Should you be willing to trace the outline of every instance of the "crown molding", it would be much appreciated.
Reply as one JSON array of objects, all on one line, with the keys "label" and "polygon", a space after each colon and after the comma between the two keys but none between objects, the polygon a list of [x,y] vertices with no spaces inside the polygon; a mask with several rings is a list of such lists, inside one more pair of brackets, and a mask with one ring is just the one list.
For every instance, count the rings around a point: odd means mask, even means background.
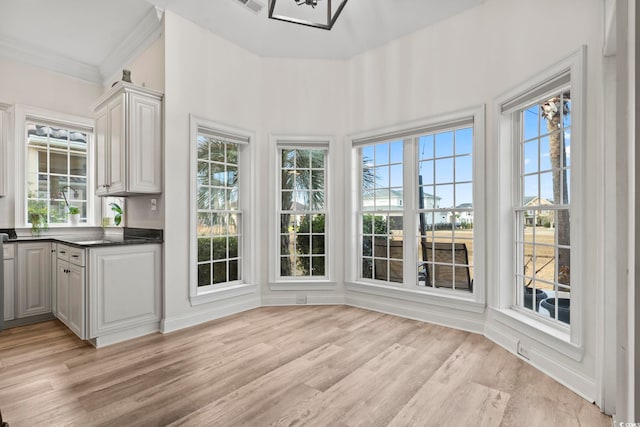
[{"label": "crown molding", "polygon": [[24,63],[81,79],[89,82],[102,84],[103,79],[98,68],[92,65],[75,60],[41,48],[4,36],[0,36],[0,59],[16,62]]},{"label": "crown molding", "polygon": [[111,77],[118,74],[123,65],[131,61],[152,45],[155,41],[159,39],[162,33],[162,20],[164,12],[161,8],[153,7],[138,24],[104,60],[98,68],[101,75],[101,82],[106,85]]}]

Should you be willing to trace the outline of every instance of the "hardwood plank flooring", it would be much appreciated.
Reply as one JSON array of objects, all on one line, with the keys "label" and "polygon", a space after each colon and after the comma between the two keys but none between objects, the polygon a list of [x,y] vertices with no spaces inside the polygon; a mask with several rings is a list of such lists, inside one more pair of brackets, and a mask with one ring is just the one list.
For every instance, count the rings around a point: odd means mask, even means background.
[{"label": "hardwood plank flooring", "polygon": [[0,332],[0,409],[11,427],[48,425],[107,426],[329,426],[333,427],[378,426],[542,426],[611,426],[611,418],[600,413],[598,408],[480,335],[346,306],[307,306],[303,307],[264,307],[165,335],[155,334],[96,350],[55,320]]}]

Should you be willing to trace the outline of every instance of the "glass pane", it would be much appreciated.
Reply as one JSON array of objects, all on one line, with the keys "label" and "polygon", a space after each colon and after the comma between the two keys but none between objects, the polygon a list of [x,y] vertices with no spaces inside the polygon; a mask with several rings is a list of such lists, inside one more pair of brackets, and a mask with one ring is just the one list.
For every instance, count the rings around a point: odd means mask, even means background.
[{"label": "glass pane", "polygon": [[533,260],[534,254],[534,245],[530,244],[524,244],[520,246],[524,247],[523,248],[523,265],[522,263],[523,268],[521,273],[526,277],[530,278],[534,277],[535,270],[534,259]]},{"label": "glass pane", "polygon": [[315,215],[313,216],[312,225],[312,232],[315,233],[324,233],[325,231],[325,215]]},{"label": "glass pane", "polygon": [[455,206],[458,208],[472,208],[473,196],[472,187],[472,183],[467,183],[463,184],[459,184],[455,185],[455,190],[456,192],[455,197]]},{"label": "glass pane", "polygon": [[453,207],[454,200],[453,193],[453,185],[435,185],[435,191],[436,203],[438,203],[440,208],[449,208]]},{"label": "glass pane", "polygon": [[372,259],[368,258],[364,258],[362,262],[362,277],[365,278],[372,279],[373,277]]},{"label": "glass pane", "polygon": [[571,130],[569,129],[565,129],[564,134],[564,152],[565,156],[564,163],[565,161],[565,166],[570,166],[571,154]]},{"label": "glass pane", "polygon": [[309,168],[311,164],[310,159],[311,154],[309,150],[305,150],[300,149],[296,150],[295,161],[296,168]]},{"label": "glass pane", "polygon": [[227,245],[227,237],[216,237],[212,239],[213,253],[213,259],[218,260],[228,258]]},{"label": "glass pane", "polygon": [[237,166],[233,166],[229,165],[227,167],[226,182],[226,186],[229,187],[233,187],[237,185],[238,179],[238,170]]},{"label": "glass pane", "polygon": [[70,174],[73,175],[86,176],[87,172],[86,159],[85,155],[77,155],[72,154],[70,157],[70,166],[69,164]]},{"label": "glass pane", "polygon": [[208,160],[209,158],[209,143],[208,138],[202,135],[198,135],[197,138],[197,158],[199,159]]},{"label": "glass pane", "polygon": [[68,167],[67,157],[67,153],[51,152],[50,155],[50,173],[59,174],[68,174],[67,166]]},{"label": "glass pane", "polygon": [[325,254],[325,237],[322,235],[313,235],[312,238],[312,254]]},{"label": "glass pane", "polygon": [[390,183],[389,177],[390,175],[390,170],[389,166],[381,166],[374,168],[375,180],[375,184],[377,188],[385,187],[389,187]]},{"label": "glass pane", "polygon": [[449,183],[453,182],[453,158],[442,159],[436,160],[435,164],[436,172],[435,177],[436,183]]},{"label": "glass pane", "polygon": [[210,185],[221,186],[225,185],[225,169],[224,165],[211,163],[210,166]]},{"label": "glass pane", "polygon": [[211,214],[205,213],[198,213],[198,217],[197,234],[199,236],[206,236],[211,235],[212,231],[210,227],[211,223]]},{"label": "glass pane", "polygon": [[421,136],[419,139],[419,159],[430,159],[434,157],[434,135],[429,135],[427,136]]},{"label": "glass pane", "polygon": [[362,245],[362,255],[365,256],[371,256],[373,255],[373,251],[372,244],[373,240],[372,236],[363,236]]},{"label": "glass pane", "polygon": [[537,201],[538,195],[538,175],[533,175],[529,176],[524,176],[523,203],[526,207],[531,201]]},{"label": "glass pane", "polygon": [[229,214],[228,217],[228,224],[227,231],[229,235],[239,235],[241,231],[240,229],[241,225],[241,215],[239,214]]},{"label": "glass pane", "polygon": [[537,137],[539,134],[538,125],[540,116],[538,104],[530,107],[523,112],[523,116],[524,138],[526,140]]},{"label": "glass pane", "polygon": [[435,135],[435,149],[436,157],[441,157],[452,156],[454,152],[453,141],[453,131],[440,133]]},{"label": "glass pane", "polygon": [[379,144],[375,145],[375,163],[378,165],[384,164],[388,164],[389,162],[389,144],[385,143],[383,144]]},{"label": "glass pane", "polygon": [[215,188],[210,188],[210,193],[209,195],[210,199],[210,203],[211,209],[218,210],[226,210],[226,198],[227,196],[225,188]]},{"label": "glass pane", "polygon": [[197,178],[196,176],[198,186],[205,185],[209,185],[209,162],[199,161],[197,163]]},{"label": "glass pane", "polygon": [[[551,170],[552,166],[551,159],[551,153],[550,140],[549,135],[540,139],[540,150],[539,171],[546,171]],[[556,145],[556,149],[558,148]]]},{"label": "glass pane", "polygon": [[310,269],[311,257],[309,256],[298,256],[297,260],[298,260],[297,270],[295,275],[298,276],[309,276],[310,274]]},{"label": "glass pane", "polygon": [[225,144],[219,140],[215,140],[211,139],[210,148],[210,155],[209,159],[213,161],[220,162],[225,162]]},{"label": "glass pane", "polygon": [[298,210],[305,211],[310,210],[310,191],[294,191],[294,206],[295,204],[294,210]]},{"label": "glass pane", "polygon": [[212,234],[217,236],[226,235],[227,233],[227,214],[211,213],[212,223]]},{"label": "glass pane", "polygon": [[419,173],[419,179],[417,183],[427,185],[425,184],[430,184],[434,183],[434,161],[420,161],[418,165]]},{"label": "glass pane", "polygon": [[390,194],[389,189],[380,189],[375,192],[375,208],[379,210],[385,210],[389,208],[390,204]]},{"label": "glass pane", "polygon": [[323,170],[319,170],[317,171],[312,171],[311,188],[317,190],[324,190],[325,186],[325,181],[324,172]]},{"label": "glass pane", "polygon": [[206,263],[204,264],[198,264],[198,286],[207,286],[211,284],[211,265],[210,263]]},{"label": "glass pane", "polygon": [[373,166],[374,158],[374,147],[372,146],[366,146],[361,149],[363,164],[365,164],[369,163]]},{"label": "glass pane", "polygon": [[198,198],[197,205],[199,210],[208,209],[209,209],[209,199],[210,201],[209,193],[210,195],[208,188],[199,188],[198,191]]},{"label": "glass pane", "polygon": [[396,141],[391,143],[390,144],[390,163],[403,163],[403,141]]},{"label": "glass pane", "polygon": [[228,257],[231,258],[237,258],[239,253],[238,248],[238,237],[229,237],[228,242],[229,247],[228,250]]},{"label": "glass pane", "polygon": [[293,243],[289,234],[285,234],[280,236],[280,254],[283,255],[290,255],[294,253],[293,248]]},{"label": "glass pane", "polygon": [[67,207],[65,201],[52,201],[49,206],[49,223],[64,223],[68,222],[67,211]]},{"label": "glass pane", "polygon": [[207,238],[198,238],[197,240],[198,250],[198,254],[197,258],[198,262],[207,261],[211,260],[211,239]]},{"label": "glass pane", "polygon": [[280,262],[280,276],[284,277],[288,277],[293,275],[293,273],[295,270],[295,265],[294,267],[293,259],[287,256],[285,257],[281,257]]},{"label": "glass pane", "polygon": [[457,182],[464,181],[472,181],[473,177],[473,173],[472,156],[461,156],[455,158],[455,179]]},{"label": "glass pane", "polygon": [[372,228],[374,216],[370,214],[366,214],[362,216],[362,233],[365,234],[372,234],[373,232],[373,226]]},{"label": "glass pane", "polygon": [[375,236],[374,239],[374,256],[381,258],[388,258],[388,237]]},{"label": "glass pane", "polygon": [[282,168],[294,168],[295,150],[287,149],[282,149],[281,156]]},{"label": "glass pane", "polygon": [[311,152],[311,167],[314,168],[319,169],[324,168],[324,163],[325,151],[323,150],[310,150]]},{"label": "glass pane", "polygon": [[229,281],[236,281],[240,279],[239,274],[239,270],[238,266],[239,262],[238,260],[233,260],[229,261]]},{"label": "glass pane", "polygon": [[[549,172],[540,174],[540,195],[541,199],[539,203],[541,204],[554,203],[559,203],[559,200],[555,200],[554,195],[554,183],[553,174]],[[559,172],[554,175],[559,176]],[[561,182],[557,182],[558,187]]]},{"label": "glass pane", "polygon": [[224,260],[223,262],[219,262],[213,263],[213,284],[222,283],[227,282],[227,264]]},{"label": "glass pane", "polygon": [[311,195],[311,209],[315,211],[323,210],[324,208],[324,192],[322,191],[313,191],[309,194]]},{"label": "glass pane", "polygon": [[524,144],[524,174],[539,172],[538,163],[538,141],[536,138],[535,140],[528,142]]},{"label": "glass pane", "polygon": [[403,283],[403,262],[401,261],[393,260],[389,262],[389,281],[399,283]]},{"label": "glass pane", "polygon": [[281,214],[280,223],[280,233],[288,233],[290,229],[293,218],[291,214]]},{"label": "glass pane", "polygon": [[232,210],[237,210],[238,208],[238,190],[236,189],[226,190],[227,209]]},{"label": "glass pane", "polygon": [[282,203],[281,208],[283,210],[293,210],[295,209],[295,205],[293,202],[293,194],[295,194],[291,191],[282,191],[281,194]]},{"label": "glass pane", "polygon": [[302,235],[298,234],[296,238],[296,250],[297,254],[304,255],[308,255],[311,253],[310,250],[310,236],[308,235]]},{"label": "glass pane", "polygon": [[312,267],[311,272],[312,276],[324,276],[325,274],[325,257],[323,256],[313,256],[311,259],[312,263]]},{"label": "glass pane", "polygon": [[400,163],[400,165],[394,165],[390,167],[390,186],[393,187],[402,187],[403,183],[403,167]]},{"label": "glass pane", "polygon": [[227,163],[237,165],[238,163],[238,145],[236,144],[228,144],[226,145],[227,153]]},{"label": "glass pane", "polygon": [[471,154],[472,152],[473,133],[472,128],[466,128],[462,129],[455,130],[455,155],[466,154]]}]

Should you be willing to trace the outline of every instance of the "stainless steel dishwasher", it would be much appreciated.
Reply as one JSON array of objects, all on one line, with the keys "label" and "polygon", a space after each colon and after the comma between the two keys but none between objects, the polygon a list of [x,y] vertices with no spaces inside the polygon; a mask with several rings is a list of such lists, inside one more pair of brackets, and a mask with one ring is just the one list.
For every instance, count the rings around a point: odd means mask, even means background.
[{"label": "stainless steel dishwasher", "polygon": [[7,241],[9,236],[5,234],[0,233],[0,332],[4,329],[4,295],[4,241]]}]

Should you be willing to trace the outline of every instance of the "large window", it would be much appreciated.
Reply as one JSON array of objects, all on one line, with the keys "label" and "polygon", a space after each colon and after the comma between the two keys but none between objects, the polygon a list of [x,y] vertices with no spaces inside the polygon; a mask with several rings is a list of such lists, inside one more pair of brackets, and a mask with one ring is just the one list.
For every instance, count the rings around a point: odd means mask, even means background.
[{"label": "large window", "polygon": [[240,265],[242,261],[242,252],[240,247],[242,226],[242,212],[238,205],[240,167],[238,159],[238,143],[201,130],[197,136],[197,261],[198,287],[208,287],[220,284],[237,282],[242,279]]},{"label": "large window", "polygon": [[279,277],[284,278],[326,277],[327,252],[326,223],[327,216],[326,203],[326,148],[300,148],[288,146],[279,146],[279,195],[278,199],[280,224],[279,237]]},{"label": "large window", "polygon": [[568,324],[570,320],[571,259],[570,232],[571,108],[571,94],[569,86],[563,86],[556,92],[515,111],[517,125],[519,129],[516,149],[518,153],[517,197],[514,209],[516,228],[515,244],[516,262],[515,281],[518,295],[517,305],[526,309]]},{"label": "large window", "polygon": [[190,228],[190,250],[189,254],[190,272],[190,302],[195,305],[256,292],[253,284],[255,267],[250,264],[256,240],[251,212],[252,190],[251,173],[252,169],[251,142],[254,137],[253,133],[190,115]]},{"label": "large window", "polygon": [[69,213],[80,213],[80,223],[91,222],[89,197],[90,193],[88,159],[88,145],[92,133],[88,130],[82,130],[29,119],[26,123],[26,172],[27,176],[26,199],[27,206],[25,223],[36,221],[52,224],[66,224],[69,220]]},{"label": "large window", "polygon": [[353,260],[357,269],[352,274],[358,285],[369,284],[388,286],[392,289],[407,289],[426,292],[443,297],[451,296],[477,302],[484,301],[484,288],[477,289],[478,268],[475,264],[484,254],[474,251],[482,237],[482,231],[475,227],[482,215],[481,199],[474,192],[482,188],[482,169],[476,159],[478,151],[482,152],[483,108],[445,115],[418,123],[385,131],[368,133],[353,139],[354,162],[357,198],[353,207],[357,258]]}]

